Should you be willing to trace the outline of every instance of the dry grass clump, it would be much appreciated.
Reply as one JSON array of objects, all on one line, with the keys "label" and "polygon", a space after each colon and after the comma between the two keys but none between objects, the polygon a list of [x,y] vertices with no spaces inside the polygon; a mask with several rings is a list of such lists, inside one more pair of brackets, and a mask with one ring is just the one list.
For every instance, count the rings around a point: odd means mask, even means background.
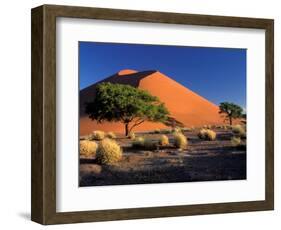
[{"label": "dry grass clump", "polygon": [[231,142],[232,145],[236,147],[240,145],[241,143],[241,138],[239,137],[232,137]]},{"label": "dry grass clump", "polygon": [[145,139],[142,137],[137,137],[133,140],[132,145],[134,148],[139,148],[144,147],[144,143]]},{"label": "dry grass clump", "polygon": [[117,138],[116,137],[115,133],[113,132],[108,132],[106,135],[106,137],[113,139]]},{"label": "dry grass clump", "polygon": [[207,140],[215,140],[216,138],[216,132],[212,131],[214,130],[206,129],[201,129],[198,134],[198,136],[200,139]]},{"label": "dry grass clump", "polygon": [[172,130],[171,129],[164,129],[160,132],[164,134],[168,134],[172,133]]},{"label": "dry grass clump", "polygon": [[96,151],[98,147],[97,143],[93,141],[86,140],[82,140],[79,142],[80,146],[80,155],[88,157],[94,156],[96,153]]},{"label": "dry grass clump", "polygon": [[157,142],[154,142],[153,140],[146,138],[144,140],[144,146],[143,144],[144,149],[149,150],[153,150],[157,149],[158,145],[157,147]]},{"label": "dry grass clump", "polygon": [[130,132],[128,136],[128,138],[133,140],[137,137],[136,136],[134,132]]},{"label": "dry grass clump", "polygon": [[203,127],[201,128],[206,129],[211,129],[213,127],[210,125],[203,125]]},{"label": "dry grass clump", "polygon": [[169,145],[169,138],[165,135],[161,135],[160,139],[159,140],[159,145],[161,146],[165,146]]},{"label": "dry grass clump", "polygon": [[136,137],[132,143],[132,146],[135,148],[143,149],[148,150],[153,150],[157,149],[158,145],[157,145],[158,143],[148,138],[140,137]]},{"label": "dry grass clump", "polygon": [[93,131],[92,135],[91,136],[91,140],[103,140],[105,137],[105,132],[98,130],[97,131]]},{"label": "dry grass clump", "polygon": [[246,131],[244,127],[240,125],[236,125],[232,127],[232,132],[236,135],[242,138],[246,138]]},{"label": "dry grass clump", "polygon": [[156,134],[160,134],[161,132],[161,130],[159,129],[155,129],[154,132]]},{"label": "dry grass clump", "polygon": [[182,128],[178,127],[176,127],[173,129],[173,133],[182,133]]},{"label": "dry grass clump", "polygon": [[185,132],[191,132],[192,130],[192,128],[185,127],[180,129],[182,130],[180,131]]},{"label": "dry grass clump", "polygon": [[104,138],[99,144],[96,153],[96,159],[98,163],[103,164],[113,164],[121,160],[122,156],[122,150],[121,148],[116,141],[113,140],[108,138]]},{"label": "dry grass clump", "polygon": [[177,132],[179,133],[174,133],[174,140],[175,140],[174,144],[177,148],[184,149],[187,147],[188,143],[188,141],[184,134]]}]

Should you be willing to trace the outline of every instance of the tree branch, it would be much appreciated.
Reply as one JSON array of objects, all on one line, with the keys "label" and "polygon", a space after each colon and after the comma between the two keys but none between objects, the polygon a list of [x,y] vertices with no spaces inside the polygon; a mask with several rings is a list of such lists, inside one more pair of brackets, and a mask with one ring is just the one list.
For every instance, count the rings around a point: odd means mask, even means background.
[{"label": "tree branch", "polygon": [[139,125],[145,121],[145,120],[138,119],[137,121],[139,122],[136,122],[130,127],[129,132],[131,132],[133,128]]}]

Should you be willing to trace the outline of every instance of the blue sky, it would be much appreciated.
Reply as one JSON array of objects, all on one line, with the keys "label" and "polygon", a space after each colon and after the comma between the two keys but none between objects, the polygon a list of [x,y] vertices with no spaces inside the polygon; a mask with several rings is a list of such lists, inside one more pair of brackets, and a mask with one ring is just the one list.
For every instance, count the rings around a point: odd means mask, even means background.
[{"label": "blue sky", "polygon": [[[87,42],[79,42],[79,66],[80,90],[115,73],[123,69],[133,69],[138,71],[153,70],[157,70],[168,76],[181,84],[209,100],[218,105],[220,102],[227,101],[236,103],[246,109],[246,49],[220,48],[198,47],[176,46],[151,45],[133,44],[109,43]],[[158,86],[161,87],[161,82]]]}]

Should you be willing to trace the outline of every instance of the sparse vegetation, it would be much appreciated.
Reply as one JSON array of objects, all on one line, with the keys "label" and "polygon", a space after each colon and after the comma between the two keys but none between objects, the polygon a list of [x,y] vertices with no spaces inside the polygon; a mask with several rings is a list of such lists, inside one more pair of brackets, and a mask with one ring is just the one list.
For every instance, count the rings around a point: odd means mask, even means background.
[{"label": "sparse vegetation", "polygon": [[184,132],[188,132],[192,131],[192,128],[185,127],[180,129],[182,130],[180,131]]},{"label": "sparse vegetation", "polygon": [[130,132],[128,136],[128,138],[134,140],[136,137],[134,132]]},{"label": "sparse vegetation", "polygon": [[115,139],[116,137],[115,133],[113,132],[108,132],[106,135],[108,138]]},{"label": "sparse vegetation", "polygon": [[99,143],[96,153],[96,159],[99,164],[113,164],[121,160],[122,156],[122,150],[118,143],[112,139],[106,138]]},{"label": "sparse vegetation", "polygon": [[184,134],[183,134],[179,132],[175,133],[174,134],[174,141],[175,141],[174,143],[175,147],[179,148],[180,149],[185,149],[187,147],[188,143],[188,141]]},{"label": "sparse vegetation", "polygon": [[160,139],[159,140],[159,145],[161,146],[165,146],[169,145],[169,138],[165,135],[161,135]]},{"label": "sparse vegetation", "polygon": [[246,131],[244,127],[240,125],[236,125],[232,127],[232,132],[237,136],[241,138],[246,138]]},{"label": "sparse vegetation", "polygon": [[144,147],[144,143],[145,139],[142,137],[137,137],[133,140],[132,145],[134,148],[139,148]]},{"label": "sparse vegetation", "polygon": [[159,129],[155,129],[154,132],[156,134],[160,134],[161,132],[161,130]]},{"label": "sparse vegetation", "polygon": [[88,157],[95,156],[96,152],[98,146],[96,142],[87,140],[82,140],[79,142],[80,150],[80,155]]},{"label": "sparse vegetation", "polygon": [[168,134],[172,133],[172,130],[171,129],[164,129],[160,132],[164,134]]},{"label": "sparse vegetation", "polygon": [[167,121],[169,112],[163,103],[157,97],[153,96],[147,91],[136,88],[129,85],[121,84],[113,84],[108,82],[97,84],[96,91],[96,95],[93,101],[86,104],[86,112],[89,116],[89,118],[98,122],[108,121],[109,122],[114,122],[118,121],[123,123],[125,127],[125,135],[127,136],[133,129],[135,127],[141,124],[146,121],[157,122],[161,122],[163,123]]},{"label": "sparse vegetation", "polygon": [[233,119],[242,118],[243,116],[243,110],[240,106],[233,103],[225,102],[221,102],[219,106],[220,110],[219,113],[225,115],[227,120],[228,120],[230,125],[232,125]]},{"label": "sparse vegetation", "polygon": [[239,146],[241,144],[241,140],[240,137],[232,137],[231,142],[231,144],[235,147]]},{"label": "sparse vegetation", "polygon": [[[163,128],[159,134],[154,132],[154,130],[138,133],[135,139],[124,138],[119,134],[117,139],[111,139],[107,137],[99,141],[91,141],[87,140],[87,135],[80,137],[84,139],[80,144],[81,148],[80,159],[80,186],[126,184],[171,182],[213,180],[224,179],[245,179],[246,173],[246,141],[238,135],[234,127],[230,127],[225,131],[223,123],[220,127],[216,127],[212,130],[206,129],[203,132],[200,127],[196,127],[196,129],[189,132],[184,129],[184,133],[180,132],[171,132],[171,129],[166,128],[167,134],[163,134]],[[214,137],[207,134],[213,131],[217,132],[216,141],[205,141]],[[198,140],[197,135],[200,130],[204,141]],[[87,145],[94,145],[92,151]],[[84,153],[84,149],[88,150]],[[189,138],[187,140],[186,134]],[[104,143],[109,141],[110,143]]]},{"label": "sparse vegetation", "polygon": [[198,136],[200,139],[207,140],[215,140],[216,138],[216,132],[210,129],[201,129],[198,134]]},{"label": "sparse vegetation", "polygon": [[103,140],[105,137],[105,132],[97,130],[98,131],[94,131],[91,136],[91,140]]},{"label": "sparse vegetation", "polygon": [[173,129],[173,133],[182,133],[182,128],[178,127],[176,127]]},{"label": "sparse vegetation", "polygon": [[144,141],[144,149],[149,150],[153,150],[157,149],[158,145],[157,147],[157,142],[155,142],[152,140],[148,138],[145,138]]}]

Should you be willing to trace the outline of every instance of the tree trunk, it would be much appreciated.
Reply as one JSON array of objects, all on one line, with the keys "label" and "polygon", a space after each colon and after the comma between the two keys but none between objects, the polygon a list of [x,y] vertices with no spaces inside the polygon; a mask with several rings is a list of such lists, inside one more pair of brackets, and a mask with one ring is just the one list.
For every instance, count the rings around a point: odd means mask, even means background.
[{"label": "tree trunk", "polygon": [[125,136],[127,137],[129,134],[129,123],[125,123]]}]

